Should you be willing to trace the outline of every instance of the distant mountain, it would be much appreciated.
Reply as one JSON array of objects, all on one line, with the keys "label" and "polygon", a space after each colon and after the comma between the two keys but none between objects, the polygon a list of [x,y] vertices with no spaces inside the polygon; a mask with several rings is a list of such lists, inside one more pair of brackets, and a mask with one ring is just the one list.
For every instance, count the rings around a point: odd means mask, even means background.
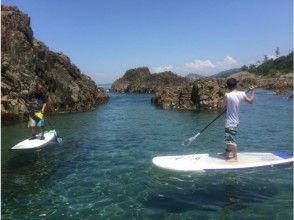
[{"label": "distant mountain", "polygon": [[226,70],[210,76],[210,77],[219,78],[225,78],[230,76],[242,70],[239,68],[234,68],[232,69]]},{"label": "distant mountain", "polygon": [[191,79],[194,79],[199,78],[204,76],[194,73],[189,73],[189,74],[184,77]]}]

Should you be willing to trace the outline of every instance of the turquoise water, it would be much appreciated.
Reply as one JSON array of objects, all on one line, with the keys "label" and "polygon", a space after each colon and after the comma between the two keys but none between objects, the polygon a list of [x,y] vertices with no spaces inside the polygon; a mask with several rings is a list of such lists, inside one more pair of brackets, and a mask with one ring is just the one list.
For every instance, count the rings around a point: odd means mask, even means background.
[{"label": "turquoise water", "polygon": [[[293,168],[277,168],[229,173],[175,173],[162,171],[154,167],[151,162],[152,158],[159,155],[176,155],[196,153],[214,153],[223,151],[223,118],[217,121],[191,145],[186,147],[181,146],[181,142],[195,133],[216,116],[219,112],[209,112],[169,111],[156,108],[150,101],[151,95],[127,94],[111,94],[110,101],[91,112],[50,116],[49,120],[63,138],[63,144],[53,144],[38,153],[9,151],[10,147],[29,136],[25,123],[6,126],[2,126],[2,138],[1,159],[2,163],[1,186],[2,219],[203,219],[293,219]],[[242,105],[240,130],[238,138],[239,151],[254,151],[269,152],[279,150],[292,151],[293,141],[293,101],[282,96],[272,95],[270,91],[258,90],[255,105]]]}]

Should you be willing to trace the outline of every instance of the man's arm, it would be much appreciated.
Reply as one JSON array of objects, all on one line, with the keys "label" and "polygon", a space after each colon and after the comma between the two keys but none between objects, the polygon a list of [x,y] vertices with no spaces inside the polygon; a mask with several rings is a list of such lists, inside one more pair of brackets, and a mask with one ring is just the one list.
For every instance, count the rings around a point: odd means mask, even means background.
[{"label": "man's arm", "polygon": [[46,104],[45,102],[42,107],[42,108],[41,112],[44,113],[45,112]]},{"label": "man's arm", "polygon": [[41,112],[44,114],[46,106],[46,104],[48,100],[48,96],[46,95],[44,95],[43,98],[43,103],[42,107]]},{"label": "man's arm", "polygon": [[245,101],[248,102],[250,104],[252,104],[254,100],[255,96],[255,88],[253,87],[251,88],[250,89],[251,95],[247,96],[246,94]]}]

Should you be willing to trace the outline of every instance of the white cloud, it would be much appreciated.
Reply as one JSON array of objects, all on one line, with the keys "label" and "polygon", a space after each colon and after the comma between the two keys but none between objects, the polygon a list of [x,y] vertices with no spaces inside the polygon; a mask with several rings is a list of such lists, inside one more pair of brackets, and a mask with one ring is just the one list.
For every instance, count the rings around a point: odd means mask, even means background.
[{"label": "white cloud", "polygon": [[192,62],[184,64],[183,68],[184,72],[202,71],[206,72],[215,68],[215,65],[209,60],[195,60]]},{"label": "white cloud", "polygon": [[159,67],[153,67],[151,68],[151,72],[155,72],[155,73],[167,71],[174,71],[174,67],[171,65],[167,65],[169,66]]},{"label": "white cloud", "polygon": [[237,61],[233,58],[230,56],[226,56],[223,61],[221,61],[217,62],[217,67],[221,69],[225,68],[229,68],[237,64]]},{"label": "white cloud", "polygon": [[273,59],[274,61],[277,57],[277,56],[272,54],[268,54],[267,57],[269,59]]},{"label": "white cloud", "polygon": [[230,56],[226,56],[223,60],[215,62],[213,62],[209,59],[204,60],[196,59],[194,61],[186,63],[185,64],[181,66],[175,67],[172,65],[170,65],[162,67],[157,67],[151,68],[152,73],[153,72],[172,71],[179,74],[196,73],[204,75],[207,75],[232,68],[235,67],[238,63],[234,58]]}]

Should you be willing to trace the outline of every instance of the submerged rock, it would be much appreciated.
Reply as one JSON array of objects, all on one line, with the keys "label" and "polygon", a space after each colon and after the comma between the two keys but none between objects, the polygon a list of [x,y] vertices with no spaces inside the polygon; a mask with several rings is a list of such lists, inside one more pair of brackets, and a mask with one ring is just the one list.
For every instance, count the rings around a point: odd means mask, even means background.
[{"label": "submerged rock", "polygon": [[104,102],[110,97],[100,88],[99,88],[91,78],[81,73],[79,69],[70,60],[65,54],[50,51],[46,45],[33,37],[33,32],[30,25],[30,18],[16,7],[12,6],[5,6],[1,5],[1,36],[2,55],[1,64],[1,99],[1,113],[2,121],[22,120],[26,111],[25,100],[25,96],[33,87],[36,82],[40,81],[45,84],[48,90],[49,100],[47,111],[52,113],[63,112],[72,112],[92,110],[99,104]]}]

